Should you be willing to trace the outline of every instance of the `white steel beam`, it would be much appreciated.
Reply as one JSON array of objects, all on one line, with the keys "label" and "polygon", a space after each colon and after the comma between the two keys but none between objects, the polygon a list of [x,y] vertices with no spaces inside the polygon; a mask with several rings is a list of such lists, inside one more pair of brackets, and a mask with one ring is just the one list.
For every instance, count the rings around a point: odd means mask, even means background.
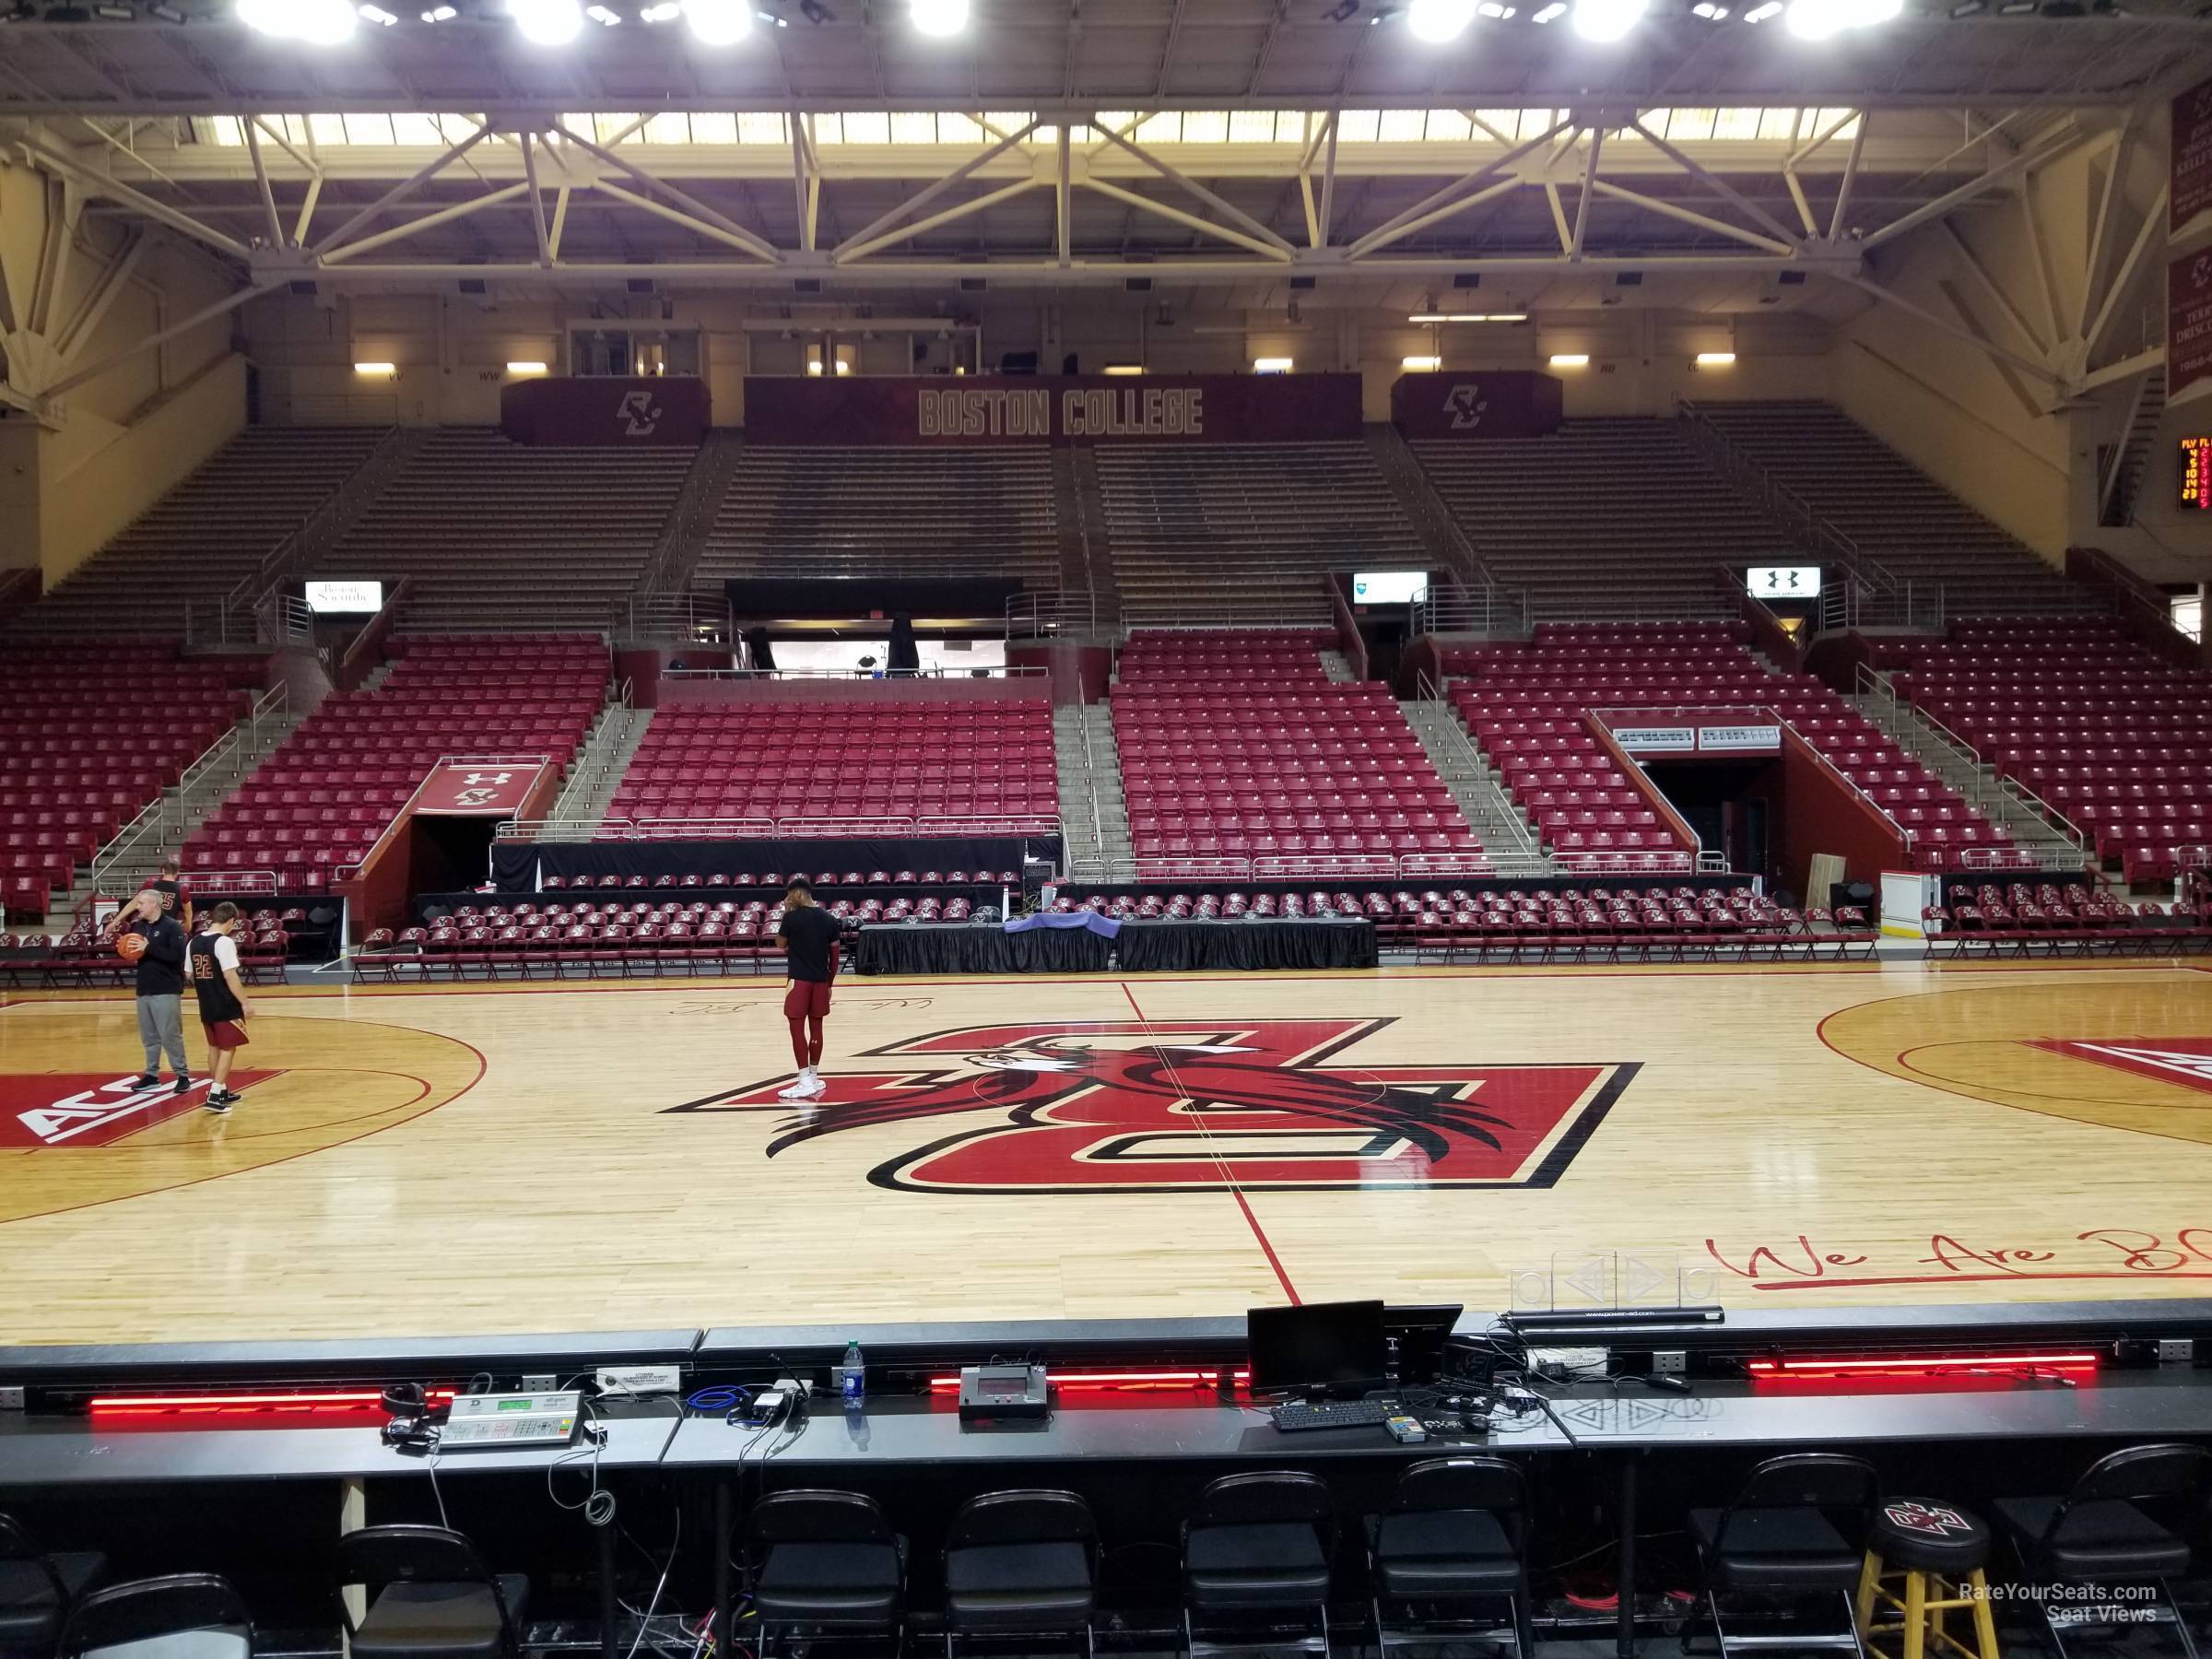
[{"label": "white steel beam", "polygon": [[2132,115],[2116,144],[2100,196],[2085,259],[2074,331],[2077,336],[2087,337],[2090,309],[2102,276],[2114,220],[2114,202],[2122,195],[2124,173],[2136,127]]},{"label": "white steel beam", "polygon": [[1860,244],[1869,251],[1929,221],[1946,216],[1958,207],[2009,182],[2012,178],[2054,159],[2089,141],[2089,135],[2070,130],[2056,138],[2022,152],[1988,170],[1976,178],[1947,192],[1866,236]]},{"label": "white steel beam", "polygon": [[1848,211],[1855,182],[1859,173],[1867,136],[1872,122],[1872,112],[1862,111],[1855,129],[1827,235],[1831,242],[1841,240],[1846,227]]},{"label": "white steel beam", "polygon": [[1759,206],[1743,195],[1723,179],[1708,170],[1677,147],[1651,132],[1640,117],[1631,124],[1631,128],[1660,153],[1747,216],[1781,241],[1794,245],[1798,239],[1788,228]]},{"label": "white steel beam", "polygon": [[523,195],[530,189],[526,182],[520,182],[458,203],[372,235],[358,238],[337,251],[321,255],[317,263],[318,268],[333,267],[353,260],[360,254],[463,218]]},{"label": "white steel beam", "polygon": [[255,118],[249,116],[241,119],[241,124],[265,217],[268,247],[281,250],[285,245],[285,239],[259,137],[259,123]]},{"label": "white steel beam", "polygon": [[344,244],[351,236],[393,206],[401,201],[488,138],[493,130],[488,121],[467,138],[450,148],[347,219],[312,251],[318,255],[325,255]]},{"label": "white steel beam", "polygon": [[1093,124],[1110,144],[1135,158],[1212,209],[1243,228],[1247,232],[1288,255],[1293,250],[1291,244],[1270,228],[1210,190],[1194,181],[1130,139],[1095,122],[1093,117]]},{"label": "white steel beam", "polygon": [[1851,276],[1845,279],[1877,298],[1929,325],[1980,350],[1999,362],[2033,376],[2056,388],[2064,388],[2063,378],[2050,367],[2002,347],[1977,333],[1940,316],[1863,276]]},{"label": "white steel beam", "polygon": [[88,194],[112,200],[242,262],[251,259],[251,251],[246,244],[185,213],[79,164],[73,158],[54,152],[32,137],[20,140],[23,149],[44,168],[78,182]]},{"label": "white steel beam", "polygon": [[1941,221],[1943,231],[1969,272],[2022,337],[2038,351],[2047,353],[2054,347],[2055,341],[2043,337],[2032,325],[2018,306],[1995,280],[1985,265],[1949,220]]},{"label": "white steel beam", "polygon": [[[839,268],[857,265],[880,249],[896,244],[986,209],[1039,187],[1041,181],[1031,178],[1020,180],[906,225],[896,227],[869,241],[861,243],[844,242],[830,257]],[[984,267],[967,265],[959,268],[971,276]]]},{"label": "white steel beam", "polygon": [[702,237],[761,260],[758,240],[748,235],[735,233],[640,193],[634,193],[602,178],[590,187],[597,193],[625,206],[678,226]]},{"label": "white steel beam", "polygon": [[1765,251],[1785,255],[1794,250],[1791,245],[1660,199],[1645,196],[1604,181],[1591,181],[1586,187],[1609,199],[1616,200],[1719,234]]},{"label": "white steel beam", "polygon": [[293,241],[296,244],[304,246],[324,184],[324,175],[319,171],[310,177],[300,208],[295,222]]},{"label": "white steel beam", "polygon": [[1604,132],[1602,125],[1592,125],[1587,132],[1589,145],[1572,230],[1569,258],[1579,260],[1584,248],[1589,211],[1596,192],[1594,188],[1603,150]]},{"label": "white steel beam", "polygon": [[1132,207],[1245,249],[1277,264],[1277,268],[1295,259],[1295,251],[1276,246],[1206,218],[1100,179],[1090,178],[1084,180],[1085,187]]},{"label": "white steel beam", "polygon": [[882,233],[968,179],[1030,136],[1043,123],[1033,119],[1017,132],[1005,136],[988,149],[853,233],[831,253],[837,264],[860,255],[853,252],[885,244],[878,240]]},{"label": "white steel beam", "polygon": [[1070,141],[1071,128],[1064,123],[1059,128],[1056,151],[1055,192],[1057,258],[1063,269],[1071,264],[1072,249],[1072,212]]},{"label": "white steel beam", "polygon": [[116,298],[121,294],[152,241],[145,232],[133,231],[129,243],[103,272],[75,313],[53,340],[54,350],[65,364],[71,359],[96,331]]},{"label": "white steel beam", "polygon": [[535,146],[532,133],[525,128],[517,135],[524,167],[531,219],[540,264],[548,265],[553,263],[554,253],[546,214],[535,155]]},{"label": "white steel beam", "polygon": [[556,122],[553,128],[567,142],[575,144],[586,153],[629,177],[645,193],[661,197],[677,208],[722,230],[727,239],[768,263],[781,263],[782,254],[771,243],[687,193],[664,181],[631,161],[616,155],[590,140],[580,137],[562,124]]},{"label": "white steel beam", "polygon": [[565,178],[558,188],[554,210],[548,232],[547,251],[551,258],[558,262],[573,185]]},{"label": "white steel beam", "polygon": [[2083,377],[2076,389],[2079,392],[2087,392],[2163,365],[2167,359],[2167,348],[2163,344],[2147,348],[2118,362],[2089,372]]},{"label": "white steel beam", "polygon": [[288,277],[248,286],[223,299],[60,381],[42,394],[49,402],[147,351],[151,350],[287,284]]},{"label": "white steel beam", "polygon": [[1535,137],[1518,145],[1487,165],[1445,186],[1350,244],[1354,258],[1389,245],[1473,204],[1472,198],[1454,202],[1459,193],[1498,176],[1575,124],[1563,119]]},{"label": "white steel beam", "polygon": [[2117,312],[2118,306],[2133,286],[2139,265],[2154,239],[2164,237],[2171,184],[2162,186],[2148,209],[2136,237],[2111,282],[2099,311],[2083,338],[2084,359],[2094,353]]},{"label": "white steel beam", "polygon": [[1340,132],[1340,111],[1333,109],[1329,112],[1326,147],[1318,220],[1319,235],[1317,245],[1323,247],[1330,246],[1333,233],[1333,217],[1335,185],[1338,173],[1338,154]]}]

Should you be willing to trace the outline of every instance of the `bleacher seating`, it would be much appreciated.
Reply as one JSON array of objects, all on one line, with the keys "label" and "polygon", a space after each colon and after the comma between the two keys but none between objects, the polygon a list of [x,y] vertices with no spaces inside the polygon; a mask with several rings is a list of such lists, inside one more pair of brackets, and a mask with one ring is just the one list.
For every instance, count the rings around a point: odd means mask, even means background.
[{"label": "bleacher seating", "polygon": [[610,662],[604,642],[592,635],[525,635],[408,638],[394,644],[400,659],[377,690],[330,696],[203,825],[183,851],[188,870],[274,871],[284,893],[323,891],[336,872],[365,858],[438,760],[448,756],[545,756],[565,769],[604,703]]},{"label": "bleacher seating", "polygon": [[676,503],[697,452],[683,448],[553,447],[519,445],[490,428],[452,428],[433,431],[317,565],[316,575],[340,579],[414,580],[402,627],[421,633],[516,627],[547,629],[602,628],[639,579]]},{"label": "bleacher seating", "polygon": [[0,890],[8,915],[43,917],[55,894],[69,889],[83,865],[249,710],[262,666],[256,658],[190,663],[179,661],[174,643],[114,639],[97,645],[18,645],[0,658]]},{"label": "bleacher seating", "polygon": [[1593,711],[1703,707],[1771,709],[1911,836],[1914,861],[1928,870],[1947,867],[1968,848],[2008,853],[2011,841],[1830,689],[1809,676],[1777,675],[1743,645],[1741,624],[1680,623],[1539,626],[1533,642],[1451,646],[1442,653],[1453,706],[1551,849],[1569,857],[1608,858],[1685,848],[1587,730],[1583,716]]},{"label": "bleacher seating", "polygon": [[1327,631],[1136,632],[1124,653],[1112,708],[1136,858],[1201,864],[1225,860],[1386,860],[1412,854],[1450,854],[1477,868],[1483,847],[1386,687],[1330,682],[1318,653]]},{"label": "bleacher seating", "polygon": [[1046,697],[952,701],[901,696],[895,681],[863,701],[766,700],[710,707],[675,705],[659,709],[617,792],[609,816],[618,819],[962,818],[1031,825],[1057,818],[1057,791],[1052,708]]},{"label": "bleacher seating", "polygon": [[798,448],[755,444],[743,452],[696,571],[701,582],[756,577],[859,578],[1012,576],[1034,591],[1059,587],[1058,543],[1050,452],[1040,448]]},{"label": "bleacher seating", "polygon": [[1701,405],[1700,408],[1740,451],[1806,500],[1900,582],[1942,585],[1945,615],[1958,618],[2085,613],[2103,608],[2099,594],[2066,579],[2023,544],[1975,512],[1831,405],[1812,401]]},{"label": "bleacher seating", "polygon": [[1983,759],[2046,802],[2093,840],[2100,859],[2119,859],[2127,881],[2171,881],[2183,848],[2212,845],[2212,676],[2169,666],[2108,620],[2042,620],[1960,623],[1947,642],[1914,645],[1898,684],[1912,701],[1971,745]]},{"label": "bleacher seating", "polygon": [[1498,582],[1526,593],[1537,619],[1734,616],[1739,601],[1724,591],[1717,567],[1802,562],[1782,533],[1713,472],[1679,421],[1643,417],[1570,419],[1550,435],[1463,441],[1424,441],[1412,446],[1436,488]]},{"label": "bleacher seating", "polygon": [[2033,954],[2114,955],[2124,952],[2177,955],[2212,951],[2212,925],[2202,912],[2187,904],[2135,906],[2078,882],[2065,884],[2011,882],[2002,887],[1987,883],[1959,890],[1953,905],[1924,907],[1924,955],[2024,957]]},{"label": "bleacher seating", "polygon": [[364,464],[386,428],[247,428],[28,611],[14,627],[22,635],[125,631],[182,638],[187,631],[187,607],[201,608],[209,618],[231,589],[258,571],[263,558],[294,532]]},{"label": "bleacher seating", "polygon": [[1293,444],[1100,445],[1094,451],[1114,571],[1125,617],[1140,621],[1305,623],[1325,621],[1331,614],[1323,578],[1327,571],[1428,569],[1430,557],[1364,441]]}]

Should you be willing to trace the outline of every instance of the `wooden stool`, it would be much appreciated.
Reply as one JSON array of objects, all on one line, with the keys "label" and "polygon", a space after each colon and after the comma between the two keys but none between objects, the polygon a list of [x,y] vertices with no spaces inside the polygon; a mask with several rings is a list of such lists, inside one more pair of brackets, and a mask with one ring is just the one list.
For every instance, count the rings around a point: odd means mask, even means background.
[{"label": "wooden stool", "polygon": [[[2001,1659],[1983,1572],[1993,1537],[1983,1522],[1958,1507],[1929,1500],[1901,1499],[1887,1501],[1876,1511],[1856,1599],[1856,1618],[1865,1649],[1883,1659],[1925,1659],[1932,1653],[1957,1659]],[[1959,1609],[1970,1610],[1975,1635],[1972,1646],[1951,1636],[1946,1629],[1946,1615]],[[1900,1648],[1880,1647],[1877,1639],[1901,1637]]]}]

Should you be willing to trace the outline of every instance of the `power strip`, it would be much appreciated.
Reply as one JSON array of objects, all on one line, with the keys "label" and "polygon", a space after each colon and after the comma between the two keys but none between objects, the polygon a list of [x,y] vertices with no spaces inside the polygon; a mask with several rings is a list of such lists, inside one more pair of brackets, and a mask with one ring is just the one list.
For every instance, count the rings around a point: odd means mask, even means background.
[{"label": "power strip", "polygon": [[1604,1377],[1609,1351],[1604,1347],[1531,1347],[1527,1351],[1529,1368],[1540,1376],[1558,1381],[1576,1380],[1590,1377]]},{"label": "power strip", "polygon": [[634,1397],[676,1394],[681,1390],[681,1369],[675,1365],[641,1365],[618,1369],[599,1369],[594,1375],[600,1397]]}]

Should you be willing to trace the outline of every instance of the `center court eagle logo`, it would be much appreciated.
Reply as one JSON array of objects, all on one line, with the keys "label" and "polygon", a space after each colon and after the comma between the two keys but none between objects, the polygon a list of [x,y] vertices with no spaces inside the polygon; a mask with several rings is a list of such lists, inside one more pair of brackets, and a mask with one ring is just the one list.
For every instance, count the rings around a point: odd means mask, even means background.
[{"label": "center court eagle logo", "polygon": [[1349,1054],[1397,1022],[1382,1019],[1088,1021],[966,1027],[902,1041],[856,1057],[874,1065],[821,1073],[828,1091],[801,1112],[775,1098],[782,1076],[669,1109],[674,1113],[769,1112],[782,1116],[765,1152],[771,1159],[813,1143],[844,1138],[880,1157],[900,1128],[926,1124],[942,1132],[882,1158],[867,1173],[872,1184],[905,1192],[959,1193],[1371,1190],[1383,1188],[1548,1186],[1558,1180],[1637,1071],[1634,1063],[1529,1065],[1361,1064]]}]

